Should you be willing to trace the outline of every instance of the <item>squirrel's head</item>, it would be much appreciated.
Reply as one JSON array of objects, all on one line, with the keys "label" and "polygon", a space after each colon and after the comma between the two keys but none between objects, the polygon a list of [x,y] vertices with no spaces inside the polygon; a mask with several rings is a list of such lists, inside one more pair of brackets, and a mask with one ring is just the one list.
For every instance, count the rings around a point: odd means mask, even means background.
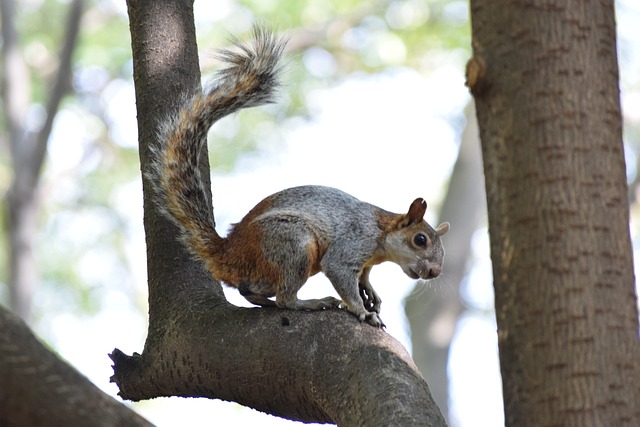
[{"label": "squirrel's head", "polygon": [[407,214],[401,215],[385,236],[385,248],[389,260],[399,265],[407,275],[413,279],[431,279],[441,275],[444,258],[444,249],[440,239],[449,229],[449,223],[445,222],[434,229],[423,219],[428,205],[422,198],[417,198],[410,206]]}]

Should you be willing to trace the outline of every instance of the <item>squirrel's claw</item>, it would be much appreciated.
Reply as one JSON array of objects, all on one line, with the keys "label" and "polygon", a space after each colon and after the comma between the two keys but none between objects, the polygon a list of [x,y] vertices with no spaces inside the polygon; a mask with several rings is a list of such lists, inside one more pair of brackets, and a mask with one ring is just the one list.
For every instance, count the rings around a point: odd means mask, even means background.
[{"label": "squirrel's claw", "polygon": [[382,321],[379,316],[378,313],[374,312],[363,312],[358,315],[358,317],[360,321],[361,322],[365,321],[371,325],[377,328],[386,328],[386,326]]},{"label": "squirrel's claw", "polygon": [[365,290],[361,288],[360,291],[360,295],[362,299],[365,309],[370,312],[380,313],[381,300],[375,292],[371,288],[369,292],[365,292]]}]

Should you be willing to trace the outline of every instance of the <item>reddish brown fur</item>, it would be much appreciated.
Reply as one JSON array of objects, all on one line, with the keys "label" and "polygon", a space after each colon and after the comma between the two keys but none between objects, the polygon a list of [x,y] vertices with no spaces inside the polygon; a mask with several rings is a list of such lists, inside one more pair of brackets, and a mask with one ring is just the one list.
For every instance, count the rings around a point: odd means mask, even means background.
[{"label": "reddish brown fur", "polygon": [[[383,241],[389,233],[399,231],[406,237],[407,245],[410,246],[412,245],[411,241],[414,235],[420,231],[424,232],[430,246],[433,242],[433,231],[426,221],[422,219],[412,223],[413,219],[410,217],[416,213],[411,211],[406,214],[397,214],[382,210],[376,212],[377,223],[381,230],[379,241]],[[387,260],[378,258],[375,262],[370,262],[369,265],[380,263]]]},{"label": "reddish brown fur", "polygon": [[309,264],[307,274],[309,277],[315,275],[321,271],[321,265],[320,263],[324,254],[327,250],[326,245],[322,246],[318,239],[314,239],[313,243],[309,245],[307,249],[309,258],[311,262]]},{"label": "reddish brown fur", "polygon": [[251,210],[240,223],[234,225],[231,229],[227,238],[223,238],[221,246],[211,248],[210,255],[207,259],[208,268],[215,277],[227,284],[236,288],[243,282],[265,285],[273,285],[273,293],[283,279],[281,271],[277,265],[265,259],[262,244],[265,240],[260,225],[254,221],[259,215],[269,210],[272,206],[269,197]]},{"label": "reddish brown fur", "polygon": [[382,232],[382,237],[392,231],[399,229],[406,218],[406,214],[398,214],[392,213],[381,209],[376,212],[376,216],[377,222],[379,227]]}]

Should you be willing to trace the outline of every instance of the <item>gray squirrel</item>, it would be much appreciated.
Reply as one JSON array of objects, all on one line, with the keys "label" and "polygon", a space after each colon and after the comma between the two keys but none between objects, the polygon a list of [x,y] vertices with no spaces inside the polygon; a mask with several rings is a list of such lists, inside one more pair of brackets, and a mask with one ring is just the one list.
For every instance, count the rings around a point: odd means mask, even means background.
[{"label": "gray squirrel", "polygon": [[[238,223],[232,226],[226,237],[222,237],[215,231],[213,214],[208,205],[204,184],[198,169],[199,157],[206,144],[208,130],[217,120],[241,109],[271,103],[279,85],[280,61],[286,42],[265,28],[254,27],[254,42],[245,44],[235,40],[236,50],[223,50],[219,55],[227,67],[220,71],[211,87],[189,99],[161,131],[159,148],[155,154],[153,172],[161,210],[180,228],[183,242],[217,280],[237,289],[252,304],[298,310],[318,310],[343,306],[360,320],[377,327],[384,326],[379,316],[381,301],[369,282],[371,267],[388,260],[398,264],[407,275],[414,279],[430,279],[441,275],[444,252],[440,237],[449,230],[449,223],[444,223],[433,229],[423,218],[428,204],[420,197],[413,201],[406,214],[391,213],[334,188],[319,186],[304,186],[286,189],[267,197],[259,203]],[[309,277],[321,271],[330,280],[341,299],[331,297],[307,300],[298,300],[297,293]]]}]

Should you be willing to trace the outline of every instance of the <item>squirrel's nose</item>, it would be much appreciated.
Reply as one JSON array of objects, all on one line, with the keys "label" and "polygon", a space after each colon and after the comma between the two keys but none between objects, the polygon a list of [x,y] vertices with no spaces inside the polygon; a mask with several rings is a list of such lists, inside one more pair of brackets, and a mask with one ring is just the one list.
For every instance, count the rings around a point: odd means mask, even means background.
[{"label": "squirrel's nose", "polygon": [[430,267],[429,272],[429,278],[435,278],[439,276],[440,275],[442,270],[441,266],[436,266],[438,265]]}]

